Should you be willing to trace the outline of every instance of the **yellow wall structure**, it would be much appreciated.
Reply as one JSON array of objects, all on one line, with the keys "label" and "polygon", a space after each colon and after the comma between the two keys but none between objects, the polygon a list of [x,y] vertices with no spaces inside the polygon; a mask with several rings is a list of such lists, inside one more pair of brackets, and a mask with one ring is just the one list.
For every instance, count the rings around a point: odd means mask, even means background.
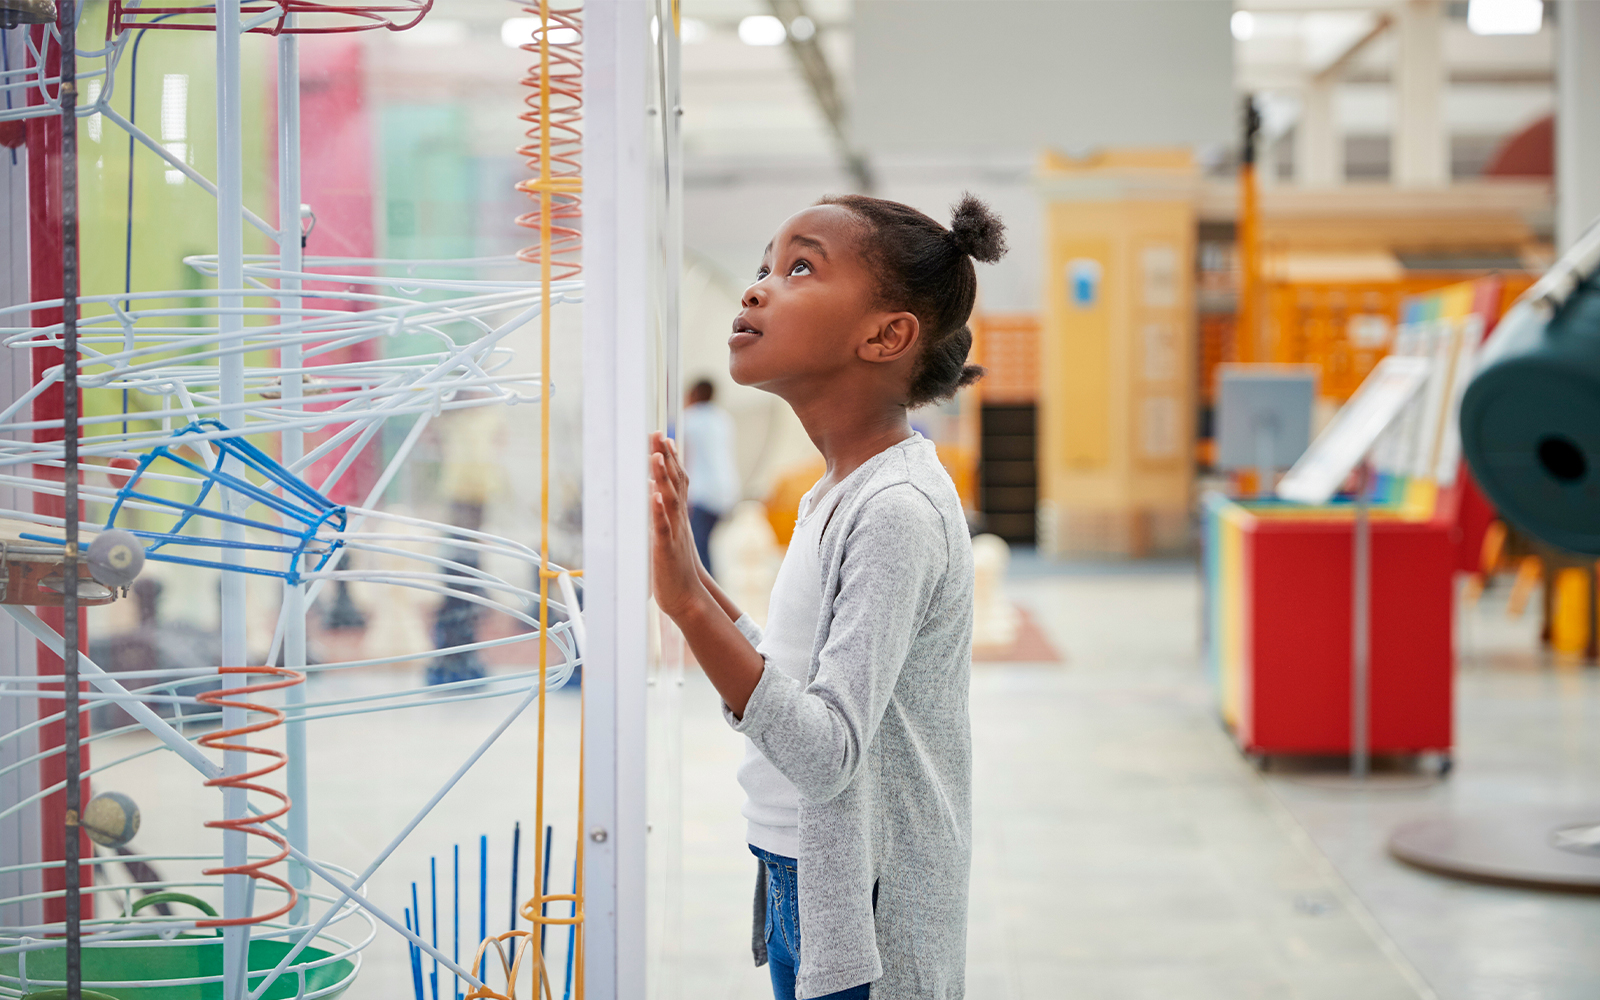
[{"label": "yellow wall structure", "polygon": [[1076,160],[1047,153],[1037,182],[1045,204],[1047,243],[1039,398],[1040,546],[1052,554],[1143,555],[1187,544],[1193,464],[1194,414],[1194,268],[1197,172],[1190,152],[1180,150],[1122,150]]}]

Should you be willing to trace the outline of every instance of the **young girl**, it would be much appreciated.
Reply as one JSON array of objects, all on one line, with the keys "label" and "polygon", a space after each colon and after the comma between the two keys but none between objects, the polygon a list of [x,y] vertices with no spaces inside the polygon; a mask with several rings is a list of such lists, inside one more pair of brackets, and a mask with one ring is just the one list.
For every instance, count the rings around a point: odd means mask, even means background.
[{"label": "young girl", "polygon": [[768,247],[729,337],[730,371],[735,381],[774,393],[790,404],[827,462],[827,473],[802,500],[796,528],[775,584],[765,634],[732,604],[697,561],[685,500],[688,483],[672,443],[658,434],[652,442],[654,591],[659,607],[675,621],[724,702],[729,722],[750,741],[738,778],[747,792],[748,839],[760,863],[755,944],[758,963],[766,957],[776,998],[950,999],[963,997],[970,844],[970,734],[968,712],[973,575],[968,529],[956,491],[929,442],[910,428],[908,410],[945,399],[983,374],[966,363],[977,280],[972,259],[993,262],[1004,253],[1003,226],[984,204],[967,194],[956,207],[949,230],[904,204],[860,196],[829,198],[787,220]]}]

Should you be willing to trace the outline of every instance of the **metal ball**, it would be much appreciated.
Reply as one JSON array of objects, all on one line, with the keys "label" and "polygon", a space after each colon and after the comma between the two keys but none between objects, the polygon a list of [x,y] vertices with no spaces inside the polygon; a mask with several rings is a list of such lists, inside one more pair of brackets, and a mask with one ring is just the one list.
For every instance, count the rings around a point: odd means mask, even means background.
[{"label": "metal ball", "polygon": [[118,792],[107,792],[94,796],[85,806],[80,823],[93,843],[109,847],[119,847],[129,842],[138,832],[141,820],[139,808],[129,796]]},{"label": "metal ball", "polygon": [[124,587],[132,583],[141,571],[145,561],[145,549],[139,539],[130,532],[119,529],[111,529],[98,535],[89,547],[87,557],[90,573],[94,580],[109,588]]}]

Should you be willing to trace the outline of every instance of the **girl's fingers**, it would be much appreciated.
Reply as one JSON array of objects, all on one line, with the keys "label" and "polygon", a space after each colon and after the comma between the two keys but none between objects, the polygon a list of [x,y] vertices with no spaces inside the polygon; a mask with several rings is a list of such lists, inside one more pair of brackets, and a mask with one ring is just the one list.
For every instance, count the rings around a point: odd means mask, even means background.
[{"label": "girl's fingers", "polygon": [[662,454],[657,453],[651,456],[651,476],[657,490],[663,495],[670,489],[674,489],[676,485],[666,465]]},{"label": "girl's fingers", "polygon": [[650,433],[650,451],[652,460],[666,460],[670,454],[668,450],[671,442],[660,431]]},{"label": "girl's fingers", "polygon": [[667,464],[665,457],[658,454],[655,458],[659,472],[657,482],[658,488],[671,509],[675,509],[679,503],[682,495],[682,490],[678,481]]},{"label": "girl's fingers", "polygon": [[653,498],[652,509],[652,519],[655,532],[659,540],[669,543],[675,542],[674,520],[670,513],[666,499],[660,493],[656,493]]},{"label": "girl's fingers", "polygon": [[677,480],[680,491],[686,492],[688,481],[687,474],[679,456],[676,441],[667,441],[669,468],[673,476]]},{"label": "girl's fingers", "polygon": [[686,494],[688,485],[688,475],[674,450],[667,458],[667,467],[669,475],[673,478],[680,493]]}]

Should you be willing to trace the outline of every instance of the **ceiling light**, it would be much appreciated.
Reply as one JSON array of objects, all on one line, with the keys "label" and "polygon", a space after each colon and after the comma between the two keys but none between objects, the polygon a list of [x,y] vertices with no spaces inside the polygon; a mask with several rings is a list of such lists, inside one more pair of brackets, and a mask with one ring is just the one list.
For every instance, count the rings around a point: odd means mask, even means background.
[{"label": "ceiling light", "polygon": [[[506,19],[501,26],[500,38],[507,47],[517,48],[534,42],[534,32],[540,27],[541,19],[537,17],[516,17]],[[580,40],[579,32],[575,29],[557,24],[553,24],[548,34],[549,42],[552,45],[575,44]]]},{"label": "ceiling light", "polygon": [[789,35],[797,41],[803,42],[812,38],[816,33],[816,28],[814,23],[808,16],[802,15],[795,18],[789,25]]},{"label": "ceiling light", "polygon": [[1239,41],[1246,41],[1253,37],[1255,30],[1255,16],[1248,10],[1238,10],[1233,13],[1230,19],[1230,28],[1233,38]]},{"label": "ceiling light", "polygon": [[683,44],[696,44],[704,41],[710,34],[709,26],[703,21],[693,18],[683,18],[680,24],[680,38]]},{"label": "ceiling light", "polygon": [[745,44],[755,46],[775,46],[783,44],[787,36],[787,31],[783,24],[777,17],[769,15],[755,15],[745,17],[739,22],[738,35]]},{"label": "ceiling light", "polygon": [[1468,8],[1467,21],[1469,29],[1474,33],[1480,35],[1537,34],[1542,26],[1543,0],[1470,0]]}]

